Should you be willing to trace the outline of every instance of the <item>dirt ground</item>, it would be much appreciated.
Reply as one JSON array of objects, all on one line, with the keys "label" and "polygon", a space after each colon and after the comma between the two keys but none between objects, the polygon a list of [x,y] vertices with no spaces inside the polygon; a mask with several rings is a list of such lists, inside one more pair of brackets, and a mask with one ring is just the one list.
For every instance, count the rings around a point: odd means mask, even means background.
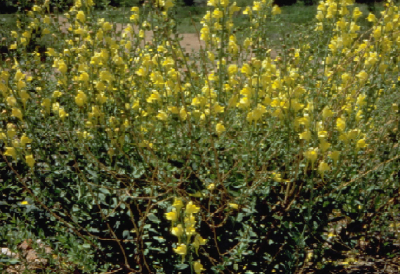
[{"label": "dirt ground", "polygon": [[[204,41],[201,41],[198,35],[194,33],[184,33],[182,34],[181,35],[182,39],[180,42],[182,48],[183,48],[189,53],[193,51],[196,52],[200,51],[201,47],[205,48],[205,44]],[[66,33],[68,28],[70,27],[70,24],[68,23],[66,18],[62,16],[58,16],[56,19],[60,25],[61,26],[60,31],[64,33]],[[116,33],[120,32],[127,26],[120,23],[115,23],[115,29]],[[151,40],[153,36],[153,32],[151,31],[145,31],[145,36],[144,40],[146,41],[150,41]],[[134,27],[135,31],[138,31],[138,28],[136,26]]]},{"label": "dirt ground", "polygon": [[[188,53],[192,53],[192,52],[196,53],[200,51],[200,49],[205,48],[205,43],[202,41],[197,33],[181,33],[180,36],[182,40],[180,42],[181,47]],[[56,19],[61,26],[60,31],[66,33],[68,28],[70,27],[70,24],[68,23],[66,18],[62,16],[58,16]],[[116,33],[120,32],[127,26],[120,23],[115,23],[115,29]],[[144,41],[150,41],[153,36],[153,31],[145,31],[145,36]],[[274,58],[277,56],[277,52],[273,49],[271,49],[271,57]],[[135,25],[134,30],[138,32],[138,29]]]}]

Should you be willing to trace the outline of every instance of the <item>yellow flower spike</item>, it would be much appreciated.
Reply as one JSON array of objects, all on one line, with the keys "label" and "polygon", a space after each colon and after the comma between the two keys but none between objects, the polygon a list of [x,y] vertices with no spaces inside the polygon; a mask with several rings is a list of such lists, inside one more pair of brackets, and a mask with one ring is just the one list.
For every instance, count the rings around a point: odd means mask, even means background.
[{"label": "yellow flower spike", "polygon": [[323,180],[324,177],[324,173],[330,169],[328,164],[323,161],[321,162],[320,163],[318,169],[319,174],[320,174]]},{"label": "yellow flower spike", "polygon": [[6,147],[6,152],[5,150],[4,156],[10,156],[15,160],[17,160],[17,156],[16,151],[14,147]]},{"label": "yellow flower spike", "polygon": [[179,244],[181,241],[181,236],[182,236],[184,231],[182,226],[183,225],[179,224],[177,226],[172,228],[171,231],[171,233],[177,237],[178,237]]},{"label": "yellow flower spike", "polygon": [[203,267],[203,266],[200,262],[200,260],[193,263],[193,268],[196,274],[201,274],[201,272],[205,270]]},{"label": "yellow flower spike", "polygon": [[35,159],[34,161],[33,155],[26,155],[25,160],[26,158],[26,162],[30,168],[34,168],[33,167],[35,163]]},{"label": "yellow flower spike", "polygon": [[200,234],[196,234],[196,235],[192,244],[193,245],[195,249],[196,255],[198,255],[198,250],[200,246],[200,245],[204,245],[206,244],[206,240],[202,238]]},{"label": "yellow flower spike", "polygon": [[220,123],[219,122],[216,126],[216,131],[219,137],[224,131],[225,133],[226,129],[224,125]]},{"label": "yellow flower spike", "polygon": [[12,116],[16,117],[20,120],[22,121],[23,120],[23,116],[21,110],[18,108],[13,107],[12,110]]},{"label": "yellow flower spike", "polygon": [[199,207],[195,205],[194,205],[192,201],[190,201],[186,206],[185,214],[188,215],[195,213],[198,213],[200,211],[200,207]]}]

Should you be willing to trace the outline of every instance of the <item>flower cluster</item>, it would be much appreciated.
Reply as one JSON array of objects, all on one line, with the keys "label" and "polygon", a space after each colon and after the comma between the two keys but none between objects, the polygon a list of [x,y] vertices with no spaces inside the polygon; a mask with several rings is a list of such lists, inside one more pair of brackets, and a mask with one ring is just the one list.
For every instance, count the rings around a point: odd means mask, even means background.
[{"label": "flower cluster", "polygon": [[[181,199],[175,198],[174,202],[172,206],[172,211],[165,214],[166,219],[170,220],[172,225],[171,232],[174,235],[178,238],[178,244],[176,248],[174,248],[174,252],[182,256],[182,264],[185,260],[185,257],[188,253],[188,248],[189,244],[193,247],[196,254],[198,257],[198,251],[200,246],[206,244],[206,240],[197,232],[195,228],[196,224],[196,218],[194,214],[199,213],[200,207],[194,205],[192,201],[188,202],[184,210],[183,209],[184,205]],[[202,273],[203,267],[199,260],[192,265],[196,273]]]}]

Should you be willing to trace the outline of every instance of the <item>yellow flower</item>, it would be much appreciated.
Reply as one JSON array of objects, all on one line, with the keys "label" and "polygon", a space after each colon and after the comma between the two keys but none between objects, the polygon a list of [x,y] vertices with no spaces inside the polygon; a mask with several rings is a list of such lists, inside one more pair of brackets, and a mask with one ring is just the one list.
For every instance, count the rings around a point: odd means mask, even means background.
[{"label": "yellow flower", "polygon": [[357,141],[356,147],[357,149],[364,148],[367,146],[366,141],[365,143],[365,139],[361,139]]},{"label": "yellow flower", "polygon": [[252,74],[252,70],[249,64],[245,63],[242,67],[241,71],[242,73],[248,75],[246,76],[250,76]]},{"label": "yellow flower", "polygon": [[331,145],[331,144],[324,139],[322,139],[321,138],[319,147],[323,153],[327,151]]},{"label": "yellow flower", "polygon": [[340,152],[338,151],[335,151],[331,152],[329,156],[331,157],[329,158],[332,158],[334,165],[335,166],[336,166],[340,155]]},{"label": "yellow flower", "polygon": [[323,110],[322,112],[322,116],[325,121],[328,118],[333,116],[333,113],[331,109],[330,111],[330,108],[326,106]]},{"label": "yellow flower", "polygon": [[79,80],[83,82],[88,82],[89,80],[89,74],[86,72],[82,72],[79,77]]},{"label": "yellow flower", "polygon": [[308,151],[304,152],[304,155],[307,160],[311,161],[312,167],[313,169],[314,165],[314,164],[318,156],[318,148],[310,148]]},{"label": "yellow flower", "polygon": [[11,156],[15,161],[17,158],[16,151],[14,147],[6,147],[6,152],[5,150],[4,156]]},{"label": "yellow flower", "polygon": [[78,89],[78,93],[76,97],[75,96],[75,100],[76,104],[80,107],[82,107],[86,104],[87,100],[87,97],[85,93],[83,91],[79,90]]},{"label": "yellow flower", "polygon": [[183,207],[183,203],[181,199],[179,198],[174,198],[174,202],[172,206],[176,208],[177,213],[179,216],[179,212],[182,207]]},{"label": "yellow flower", "polygon": [[346,127],[346,123],[344,119],[344,118],[339,117],[336,122],[337,129],[341,132],[343,132],[344,131]]},{"label": "yellow flower", "polygon": [[238,210],[239,207],[238,204],[232,203],[228,203],[228,206],[233,209]]},{"label": "yellow flower", "polygon": [[187,118],[188,114],[185,108],[183,106],[179,112],[179,115],[182,121],[185,121]]},{"label": "yellow flower", "polygon": [[358,7],[355,7],[353,11],[353,17],[356,21],[362,14],[362,13],[359,9]]},{"label": "yellow flower", "polygon": [[365,70],[363,70],[355,76],[358,78],[359,78],[360,82],[366,82],[368,78],[368,73],[365,72]]},{"label": "yellow flower", "polygon": [[195,251],[198,256],[198,250],[200,246],[200,245],[204,245],[206,244],[206,240],[202,238],[200,234],[196,234],[196,235],[192,244],[195,248]]},{"label": "yellow flower", "polygon": [[27,201],[23,201],[22,200],[21,205],[29,205],[29,202]]},{"label": "yellow flower", "polygon": [[372,13],[370,13],[367,18],[368,21],[371,22],[376,22],[377,20],[374,14]]},{"label": "yellow flower", "polygon": [[158,115],[156,116],[159,120],[164,121],[166,121],[168,118],[168,116],[164,111],[160,110],[158,111]]},{"label": "yellow flower", "polygon": [[23,119],[22,113],[20,109],[13,107],[12,110],[12,116],[16,117],[22,121]]},{"label": "yellow flower", "polygon": [[21,70],[18,70],[15,75],[15,80],[18,81],[23,80],[26,76],[26,74],[22,73]]},{"label": "yellow flower", "polygon": [[34,168],[33,167],[35,163],[35,159],[34,161],[33,155],[26,155],[26,162],[30,168]]},{"label": "yellow flower", "polygon": [[229,65],[228,69],[228,73],[229,75],[233,75],[237,73],[238,69],[236,64],[232,64],[230,65]]},{"label": "yellow flower", "polygon": [[166,213],[165,214],[166,219],[171,221],[172,222],[178,221],[177,220],[177,216],[178,218],[176,210],[174,207],[173,211]]},{"label": "yellow flower", "polygon": [[274,5],[272,9],[272,15],[282,14],[281,13],[281,9],[278,7],[280,6]]},{"label": "yellow flower", "polygon": [[328,132],[324,130],[320,130],[319,132],[318,130],[318,137],[321,138],[326,138],[328,133]]},{"label": "yellow flower", "polygon": [[196,274],[199,274],[206,269],[203,268],[203,265],[199,262],[201,261],[196,261],[195,263],[194,261],[193,267]]},{"label": "yellow flower", "polygon": [[18,103],[17,102],[14,96],[10,95],[12,96],[7,97],[7,98],[6,100],[8,105],[10,106],[14,106]]},{"label": "yellow flower", "polygon": [[214,111],[217,113],[225,112],[224,111],[224,107],[223,107],[217,103],[215,103],[213,107]]},{"label": "yellow flower", "polygon": [[168,107],[168,109],[171,113],[175,114],[179,114],[179,109],[175,106],[171,106],[173,107]]},{"label": "yellow flower", "polygon": [[319,165],[318,170],[318,171],[323,179],[324,176],[324,173],[329,170],[329,165],[326,163],[322,161]]},{"label": "yellow flower", "polygon": [[108,22],[104,22],[102,25],[103,32],[104,31],[108,31],[112,30],[112,25]]},{"label": "yellow flower", "polygon": [[220,123],[219,122],[216,126],[216,131],[218,135],[220,135],[224,132],[226,131],[226,130],[224,125]]},{"label": "yellow flower", "polygon": [[178,248],[173,248],[174,252],[182,256],[182,263],[184,260],[184,258],[187,253],[187,246],[184,244],[180,244],[176,247]]},{"label": "yellow flower", "polygon": [[85,23],[86,18],[84,13],[83,11],[79,11],[76,16],[79,22],[80,21],[82,24]]},{"label": "yellow flower", "polygon": [[179,254],[180,255],[185,256],[187,252],[187,248],[185,244],[181,244],[176,248],[174,248],[175,253]]},{"label": "yellow flower", "polygon": [[147,102],[150,103],[152,103],[154,101],[160,101],[161,99],[160,94],[155,90],[153,90],[151,95],[149,95],[151,96],[147,98]]},{"label": "yellow flower", "polygon": [[189,215],[184,218],[184,222],[186,227],[194,227],[196,223],[195,216],[194,218],[193,214],[191,214]]},{"label": "yellow flower", "polygon": [[299,134],[299,138],[304,140],[309,141],[311,138],[311,132],[307,130],[305,131],[304,132]]},{"label": "yellow flower", "polygon": [[171,231],[172,234],[178,237],[180,243],[180,239],[183,234],[183,228],[181,224],[176,225],[178,226],[172,228]]},{"label": "yellow flower", "polygon": [[187,236],[188,236],[188,239],[187,240],[189,241],[191,236],[195,234],[196,232],[195,228],[192,226],[188,226],[190,227],[186,227],[185,231]]},{"label": "yellow flower", "polygon": [[25,145],[32,142],[32,139],[28,138],[30,137],[27,137],[25,133],[21,136],[21,146],[24,147],[25,147]]},{"label": "yellow flower", "polygon": [[16,126],[14,124],[10,123],[8,123],[7,126],[7,135],[10,139],[14,137],[16,134]]},{"label": "yellow flower", "polygon": [[191,200],[186,206],[186,209],[185,214],[187,215],[195,213],[198,213],[200,209],[201,208],[196,206],[196,204],[195,206]]},{"label": "yellow flower", "polygon": [[212,183],[206,187],[208,188],[207,189],[210,191],[211,191],[215,189],[215,185],[216,184]]},{"label": "yellow flower", "polygon": [[64,108],[59,108],[59,116],[63,122],[65,118],[69,116],[70,115],[66,112],[65,112]]}]

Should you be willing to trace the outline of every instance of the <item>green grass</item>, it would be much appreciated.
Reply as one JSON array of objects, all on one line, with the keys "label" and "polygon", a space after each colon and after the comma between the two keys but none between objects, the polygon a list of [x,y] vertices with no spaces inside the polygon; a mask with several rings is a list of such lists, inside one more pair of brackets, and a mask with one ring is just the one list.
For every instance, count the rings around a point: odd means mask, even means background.
[{"label": "green grass", "polygon": [[[280,46],[282,41],[277,38],[291,35],[295,35],[303,30],[312,30],[317,9],[317,5],[309,6],[304,5],[302,1],[290,6],[284,6],[281,8],[282,12],[278,19],[269,23],[268,29],[265,39],[269,46],[274,47]],[[178,4],[174,9],[178,33],[198,33],[202,27],[200,22],[210,7],[204,6],[185,6]],[[126,1],[127,6],[123,7],[111,7],[97,11],[96,16],[117,23],[128,23],[130,15],[130,6],[139,6],[139,0]],[[0,46],[8,46],[7,37],[10,37],[10,31],[16,29],[16,23],[17,17],[12,14],[0,14],[0,36],[4,38],[0,42]],[[247,32],[250,25],[247,17],[240,11],[234,17],[234,22],[237,29],[238,37],[240,40],[241,34]],[[356,4],[364,15],[358,21],[362,32],[368,30],[371,25],[365,18],[369,12],[369,7],[364,4]],[[384,8],[383,3],[375,3],[374,12],[377,16]],[[251,5],[253,1],[240,0],[236,2],[238,6],[243,7]]]}]

